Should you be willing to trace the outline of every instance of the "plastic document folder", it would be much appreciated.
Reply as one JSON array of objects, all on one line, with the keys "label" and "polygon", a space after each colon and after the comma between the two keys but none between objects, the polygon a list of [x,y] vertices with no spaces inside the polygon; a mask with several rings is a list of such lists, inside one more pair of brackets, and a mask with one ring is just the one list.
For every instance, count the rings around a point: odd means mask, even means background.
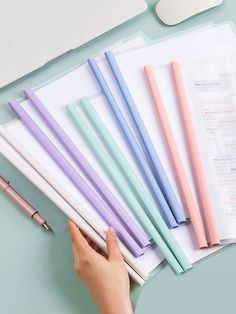
[{"label": "plastic document folder", "polygon": [[[172,188],[182,208],[186,208],[170,163],[167,146],[162,135],[161,125],[157,121],[150,92],[145,78],[144,67],[147,63],[151,65],[162,95],[165,102],[169,104],[165,108],[167,112],[185,170],[195,202],[198,204],[198,196],[195,189],[191,165],[185,143],[181,122],[175,108],[172,104],[177,102],[176,94],[170,91],[170,86],[174,87],[167,64],[176,59],[184,70],[186,62],[206,55],[206,51],[221,50],[221,37],[225,45],[232,46],[236,43],[235,34],[229,24],[215,26],[211,25],[155,43],[149,44],[141,37],[128,41],[120,46],[111,48],[137,106],[138,111],[170,182]],[[0,147],[2,153],[67,215],[83,228],[86,233],[105,250],[104,238],[108,225],[69,179],[55,161],[42,147],[31,133],[20,120],[15,120],[1,128]],[[130,166],[141,183],[146,186],[145,180],[117,124],[112,116],[104,96],[101,92],[88,64],[86,64],[34,91],[37,96],[74,142],[110,189],[122,206],[128,209],[127,201],[117,189],[114,181],[101,164],[97,156],[86,141],[82,132],[78,132],[77,126],[73,122],[66,105],[73,103],[75,109],[87,124],[94,127],[92,120],[78,101],[82,97],[87,97],[95,110],[98,118],[102,120]],[[142,256],[136,257],[121,243],[121,249],[124,256],[129,273],[136,282],[142,284],[158,271],[164,258],[159,249],[151,240],[151,244],[144,249]],[[191,265],[222,248],[222,246],[199,250],[195,241],[191,224],[184,224],[170,231],[180,248],[184,252]],[[20,104],[30,116],[43,130],[50,140],[67,160],[76,170],[86,183],[90,184],[68,152],[42,118],[37,113],[29,101],[24,101]],[[119,104],[120,108],[142,149],[142,143],[135,129],[122,96],[118,90],[112,74],[103,57],[99,54],[97,61],[102,72]],[[139,225],[137,218],[130,209],[130,216]],[[86,217],[93,217],[93,221],[89,223]],[[100,137],[100,145],[104,145]],[[189,218],[186,210],[185,215]]]}]

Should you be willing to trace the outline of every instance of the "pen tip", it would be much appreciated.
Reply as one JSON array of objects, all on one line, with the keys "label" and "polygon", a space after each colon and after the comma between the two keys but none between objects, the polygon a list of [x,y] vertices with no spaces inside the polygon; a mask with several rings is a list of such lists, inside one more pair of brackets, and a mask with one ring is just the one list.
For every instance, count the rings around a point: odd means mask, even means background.
[{"label": "pen tip", "polygon": [[53,230],[47,223],[46,221],[42,226],[48,231],[53,232]]}]

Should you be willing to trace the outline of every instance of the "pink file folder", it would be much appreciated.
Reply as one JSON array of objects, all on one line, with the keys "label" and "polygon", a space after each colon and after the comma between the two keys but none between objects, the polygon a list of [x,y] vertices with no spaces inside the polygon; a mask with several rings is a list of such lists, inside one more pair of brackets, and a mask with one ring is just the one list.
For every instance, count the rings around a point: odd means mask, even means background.
[{"label": "pink file folder", "polygon": [[180,111],[181,113],[183,126],[188,147],[190,159],[198,193],[198,195],[202,211],[207,232],[208,241],[210,245],[215,245],[220,244],[220,241],[211,202],[209,195],[205,177],[203,169],[198,146],[196,138],[192,124],[190,112],[189,111],[188,102],[183,81],[180,67],[178,62],[171,62],[171,68],[174,81],[178,98]]}]

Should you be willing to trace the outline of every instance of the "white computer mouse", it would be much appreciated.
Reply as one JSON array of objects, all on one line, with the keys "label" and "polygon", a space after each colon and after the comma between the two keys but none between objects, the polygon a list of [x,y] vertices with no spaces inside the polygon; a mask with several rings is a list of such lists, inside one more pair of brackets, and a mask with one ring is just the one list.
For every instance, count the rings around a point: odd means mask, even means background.
[{"label": "white computer mouse", "polygon": [[223,0],[160,0],[157,5],[156,8],[156,12],[159,17],[161,21],[168,25],[174,25],[179,23],[201,12],[219,5],[223,3]]}]

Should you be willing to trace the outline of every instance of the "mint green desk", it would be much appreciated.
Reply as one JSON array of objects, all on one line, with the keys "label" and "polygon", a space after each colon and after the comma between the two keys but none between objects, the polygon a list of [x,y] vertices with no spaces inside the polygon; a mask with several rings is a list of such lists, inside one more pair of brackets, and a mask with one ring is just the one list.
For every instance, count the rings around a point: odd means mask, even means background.
[{"label": "mint green desk", "polygon": [[[48,234],[30,221],[9,202],[4,196],[0,194],[0,314],[94,314],[99,312],[80,280],[74,275],[66,217],[4,159],[0,156],[0,173],[8,178],[44,215],[55,229],[55,235]],[[236,314],[235,295],[236,265],[236,248],[232,246],[200,263],[195,269],[182,276],[175,276],[168,266],[145,285],[142,290],[134,289],[133,294],[138,300],[136,314],[166,314],[175,313],[188,314],[208,313],[221,314]],[[0,121],[5,122],[10,120],[12,116],[5,103],[10,99],[18,97],[22,89],[29,86],[36,86],[81,62],[90,55],[111,44],[138,31],[143,31],[151,39],[158,39],[195,26],[212,21],[220,23],[231,20],[236,23],[236,0],[225,0],[224,5],[193,18],[175,27],[168,27],[162,24],[155,15],[154,10],[155,1],[148,0],[150,10],[142,15],[86,45],[59,58],[42,69],[37,71],[0,91]]]}]

